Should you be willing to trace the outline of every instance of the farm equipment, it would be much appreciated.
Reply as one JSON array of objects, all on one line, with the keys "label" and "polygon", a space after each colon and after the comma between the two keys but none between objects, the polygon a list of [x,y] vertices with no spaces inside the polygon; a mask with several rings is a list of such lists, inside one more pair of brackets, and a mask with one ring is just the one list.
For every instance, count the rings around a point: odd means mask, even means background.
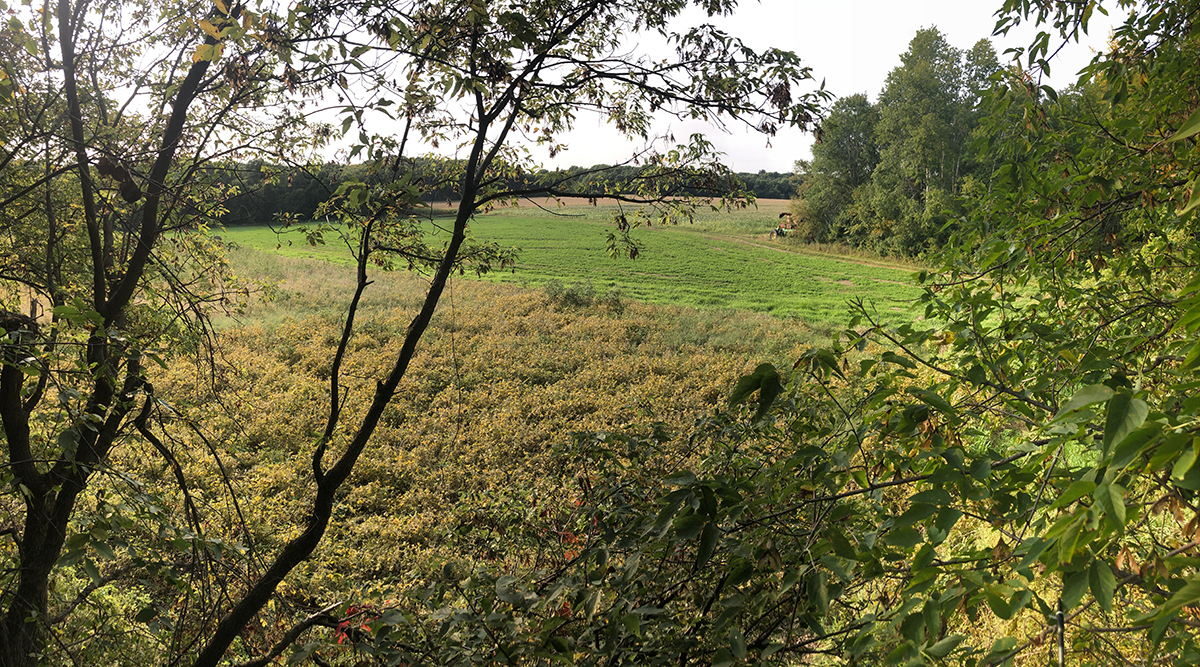
[{"label": "farm equipment", "polygon": [[789,231],[797,228],[797,224],[794,215],[785,211],[779,215],[781,221],[776,229],[770,231],[770,238],[774,239],[778,237],[786,237]]}]

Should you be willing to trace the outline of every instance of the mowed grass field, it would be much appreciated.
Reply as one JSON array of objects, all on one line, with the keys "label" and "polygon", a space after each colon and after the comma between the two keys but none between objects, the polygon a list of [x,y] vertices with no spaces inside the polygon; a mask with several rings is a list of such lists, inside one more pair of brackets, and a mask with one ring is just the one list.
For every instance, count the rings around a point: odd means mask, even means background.
[{"label": "mowed grass field", "polygon": [[[612,228],[613,205],[592,206],[576,200],[559,207],[551,203],[499,209],[476,218],[469,227],[473,237],[520,249],[516,268],[485,275],[484,280],[535,287],[559,280],[563,285],[586,284],[601,294],[611,291],[640,302],[761,312],[787,318],[800,318],[818,328],[839,326],[847,320],[847,302],[861,298],[887,319],[912,319],[909,306],[918,292],[909,278],[917,268],[879,258],[839,256],[787,240],[768,237],[787,203],[779,200],[759,200],[758,206],[730,212],[700,211],[692,224],[642,226],[633,233],[645,246],[638,259],[610,258],[605,241]],[[297,233],[279,235],[265,226],[228,228],[224,238],[243,246],[290,256],[350,262],[350,249],[327,236],[326,245],[312,247]],[[436,218],[430,222],[437,235],[450,221]]]}]

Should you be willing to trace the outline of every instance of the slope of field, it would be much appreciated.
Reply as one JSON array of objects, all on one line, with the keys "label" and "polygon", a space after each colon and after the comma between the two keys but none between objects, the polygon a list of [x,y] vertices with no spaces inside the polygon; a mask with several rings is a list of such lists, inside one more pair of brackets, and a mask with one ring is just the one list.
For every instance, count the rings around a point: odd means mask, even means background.
[{"label": "slope of field", "polygon": [[[641,302],[711,308],[741,309],[803,319],[816,326],[840,326],[846,319],[848,301],[861,298],[884,316],[910,318],[907,307],[917,293],[908,280],[913,269],[878,259],[857,259],[813,252],[800,245],[770,239],[769,232],[776,226],[783,203],[764,201],[756,208],[730,212],[701,212],[693,224],[645,226],[635,231],[635,238],[645,245],[638,259],[611,258],[606,251],[606,238],[612,227],[613,205],[593,207],[572,201],[562,208],[528,206],[498,210],[473,220],[470,232],[476,237],[521,250],[515,270],[492,273],[485,278],[497,282],[540,287],[551,281],[586,284],[599,293],[612,291]],[[314,248],[297,235],[277,236],[266,227],[229,228],[226,238],[247,247],[274,251],[287,255],[349,261],[349,249],[334,242]]]}]

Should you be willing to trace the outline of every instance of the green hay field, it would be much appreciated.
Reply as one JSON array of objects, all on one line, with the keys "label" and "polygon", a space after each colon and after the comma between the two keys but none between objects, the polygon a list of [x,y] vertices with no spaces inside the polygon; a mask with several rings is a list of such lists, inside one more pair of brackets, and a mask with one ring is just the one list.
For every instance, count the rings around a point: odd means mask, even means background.
[{"label": "green hay field", "polygon": [[[885,318],[912,319],[909,307],[918,292],[909,279],[915,268],[877,258],[840,256],[816,251],[806,246],[768,237],[786,203],[768,199],[749,209],[731,212],[701,212],[694,224],[642,227],[634,235],[646,245],[638,259],[610,258],[606,250],[606,237],[611,228],[612,207],[573,202],[559,208],[531,206],[501,209],[479,217],[469,226],[473,236],[520,249],[516,270],[491,273],[484,280],[539,288],[551,281],[588,284],[598,293],[613,291],[641,302],[709,308],[747,310],[803,320],[817,327],[835,327],[846,322],[848,301],[862,298]],[[324,246],[312,247],[298,234],[278,235],[266,226],[228,228],[224,238],[245,247],[291,256],[350,262],[349,249],[330,237]]]}]

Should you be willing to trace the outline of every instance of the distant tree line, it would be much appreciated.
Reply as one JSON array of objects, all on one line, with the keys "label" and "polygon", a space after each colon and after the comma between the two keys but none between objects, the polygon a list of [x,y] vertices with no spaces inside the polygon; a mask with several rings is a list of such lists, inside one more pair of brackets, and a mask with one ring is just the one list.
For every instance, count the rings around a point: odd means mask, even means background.
[{"label": "distant tree line", "polygon": [[737,175],[745,185],[746,190],[753,193],[758,199],[789,199],[795,194],[800,178],[797,174],[789,172],[785,173],[760,171],[756,173],[738,173]]},{"label": "distant tree line", "polygon": [[797,173],[804,177],[792,209],[798,219],[800,237],[810,241],[843,243],[889,254],[917,255],[946,241],[962,208],[962,198],[977,183],[987,181],[995,167],[972,148],[982,131],[980,102],[1000,64],[989,41],[980,39],[969,51],[953,48],[935,27],[919,31],[901,58],[901,64],[891,71],[875,104],[861,93],[837,100],[816,135],[811,161],[797,162]]},{"label": "distant tree line", "polygon": [[[227,200],[216,221],[225,225],[262,224],[285,216],[303,220],[318,218],[321,205],[332,197],[340,185],[349,182],[382,182],[392,177],[359,163],[348,165],[327,163],[312,167],[287,166],[253,161],[220,168],[217,180],[235,194]],[[509,189],[516,190],[539,181],[555,180],[564,191],[594,192],[596,187],[633,191],[632,185],[652,174],[652,166],[620,166],[596,165],[588,168],[575,166],[562,170],[508,175],[503,180]],[[797,175],[790,173],[760,171],[756,174],[740,173],[734,175],[741,183],[740,188],[758,198],[787,199],[796,193]],[[426,185],[425,201],[432,202],[457,201],[456,184],[438,174],[451,172],[445,163],[416,161],[408,165]],[[706,187],[699,183],[684,183],[681,189],[692,194],[702,194]]]}]

